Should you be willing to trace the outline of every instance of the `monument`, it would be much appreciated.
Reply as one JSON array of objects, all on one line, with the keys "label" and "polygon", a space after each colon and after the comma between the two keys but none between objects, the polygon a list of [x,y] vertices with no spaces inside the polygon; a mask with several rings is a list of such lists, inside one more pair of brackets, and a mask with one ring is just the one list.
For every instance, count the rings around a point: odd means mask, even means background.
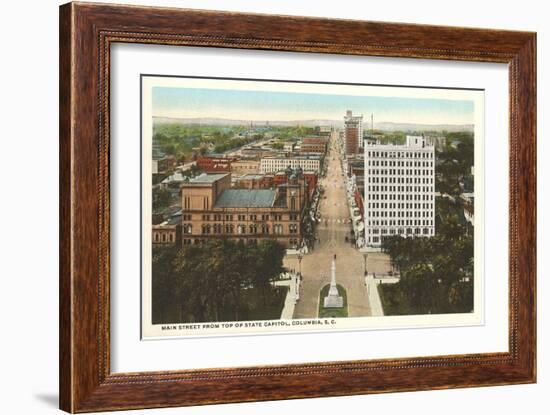
[{"label": "monument", "polygon": [[335,254],[332,261],[331,270],[331,281],[329,290],[328,294],[324,299],[324,308],[339,308],[343,307],[343,297],[339,295],[336,283],[336,256]]}]

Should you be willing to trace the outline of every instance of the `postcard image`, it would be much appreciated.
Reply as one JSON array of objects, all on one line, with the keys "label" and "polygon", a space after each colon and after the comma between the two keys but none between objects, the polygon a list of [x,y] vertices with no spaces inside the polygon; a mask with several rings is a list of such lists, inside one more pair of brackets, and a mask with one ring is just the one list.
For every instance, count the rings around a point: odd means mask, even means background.
[{"label": "postcard image", "polygon": [[142,75],[141,200],[142,292],[142,339],[296,332],[477,325],[483,324],[483,134],[484,90],[292,81]]}]

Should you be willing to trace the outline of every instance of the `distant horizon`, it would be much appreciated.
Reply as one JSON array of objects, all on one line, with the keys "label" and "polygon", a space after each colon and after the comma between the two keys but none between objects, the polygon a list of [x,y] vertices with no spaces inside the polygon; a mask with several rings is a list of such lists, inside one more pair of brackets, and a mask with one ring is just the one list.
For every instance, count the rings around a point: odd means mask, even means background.
[{"label": "distant horizon", "polygon": [[[153,115],[152,118],[161,118],[166,119],[187,121],[188,120],[209,120],[207,119],[232,122],[242,122],[247,124],[251,123],[264,124],[267,122],[272,123],[294,123],[318,121],[327,122],[333,122],[343,124],[344,120],[325,118],[290,119],[281,119],[277,120],[273,119],[242,119],[207,116],[184,117],[157,115]],[[456,123],[445,122],[443,123],[437,123],[401,121],[391,121],[384,120],[380,121],[374,121],[374,125],[379,124],[405,124],[428,125],[432,125],[436,126],[441,125],[464,126],[474,126],[474,122]],[[364,120],[363,124],[370,125],[370,114],[358,114],[353,113],[354,116],[359,115],[363,115]]]},{"label": "distant horizon", "polygon": [[365,124],[370,123],[370,115],[374,114],[375,120],[399,120],[397,121],[382,121],[408,124],[457,125],[474,124],[474,101],[461,99],[429,98],[422,98],[402,96],[349,95],[325,93],[295,92],[263,90],[229,89],[158,86],[152,88],[152,113],[154,117],[185,119],[201,118],[212,119],[222,119],[252,122],[297,122],[311,120],[326,120],[342,122],[347,110],[351,110],[354,115],[363,115]]}]

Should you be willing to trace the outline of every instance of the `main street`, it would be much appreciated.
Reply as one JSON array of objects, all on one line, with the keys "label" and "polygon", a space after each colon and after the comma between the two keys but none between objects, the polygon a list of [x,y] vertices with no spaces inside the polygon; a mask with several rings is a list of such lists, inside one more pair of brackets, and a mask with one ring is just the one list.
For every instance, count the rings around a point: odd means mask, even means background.
[{"label": "main street", "polygon": [[[313,251],[303,257],[301,264],[301,271],[303,276],[300,297],[294,312],[294,318],[314,318],[318,317],[319,293],[323,286],[330,283],[330,273],[332,257],[336,254],[336,275],[337,283],[343,286],[346,290],[348,302],[348,317],[367,316],[371,314],[369,305],[368,294],[364,278],[364,260],[362,254],[349,242],[351,229],[349,208],[346,199],[345,180],[341,165],[341,156],[337,141],[337,132],[334,132],[329,143],[329,149],[326,156],[327,170],[325,177],[320,180],[320,184],[325,189],[319,208],[321,222],[317,226],[317,236],[318,240]],[[368,265],[369,272],[381,273],[387,270],[388,265],[384,254],[369,254]],[[299,267],[298,260],[295,256],[285,258],[285,267],[298,271]]]}]

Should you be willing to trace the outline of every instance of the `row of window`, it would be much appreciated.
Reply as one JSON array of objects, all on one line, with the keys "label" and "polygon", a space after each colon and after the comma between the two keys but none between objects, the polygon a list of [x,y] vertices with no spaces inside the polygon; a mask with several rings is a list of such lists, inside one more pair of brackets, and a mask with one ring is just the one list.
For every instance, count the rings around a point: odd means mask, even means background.
[{"label": "row of window", "polygon": [[[380,198],[395,200],[405,200],[407,196],[416,196],[418,201],[420,196],[425,196],[424,200],[430,200],[430,195],[433,200],[433,190],[432,186],[374,186],[368,185],[367,190],[366,198],[376,200]],[[409,194],[397,194],[394,192],[404,193],[411,193]],[[383,192],[392,192],[394,193],[381,193]],[[419,193],[425,193],[422,195]]]},{"label": "row of window", "polygon": [[408,218],[433,217],[433,212],[429,211],[367,211],[366,218],[389,217],[397,217],[401,218],[406,217]]},{"label": "row of window", "polygon": [[[192,239],[184,238],[183,240],[183,244],[186,245],[197,244],[195,245],[202,244],[206,244],[208,241],[208,239]],[[257,239],[249,239],[245,242],[250,245],[255,245],[259,242],[258,241]]]},{"label": "row of window", "polygon": [[418,211],[424,210],[429,213],[433,213],[432,205],[429,203],[401,203],[371,202],[368,208],[369,210],[378,209],[414,209]]},{"label": "row of window", "polygon": [[320,160],[303,161],[297,162],[293,162],[289,160],[284,159],[282,160],[271,160],[267,161],[261,160],[261,169],[266,170],[278,171],[287,168],[289,165],[294,168],[301,167],[306,170],[317,170],[320,166]]},{"label": "row of window", "polygon": [[427,169],[367,169],[367,174],[370,175],[386,175],[384,176],[391,175],[397,176],[428,175],[432,175],[433,170]]},{"label": "row of window", "polygon": [[407,234],[421,234],[429,235],[431,230],[430,228],[405,228],[407,229],[401,228],[392,228],[388,229],[382,228],[383,229],[375,228],[373,229],[368,229],[368,234],[375,234],[373,235],[380,234],[384,235]]},{"label": "row of window", "polygon": [[[183,199],[183,206],[184,210],[190,210],[191,208],[191,199],[189,196],[185,196]],[[208,197],[203,197],[203,204],[202,208],[203,210],[207,210],[210,209],[210,198]]]},{"label": "row of window", "polygon": [[373,160],[366,163],[371,166],[402,167],[433,167],[433,161],[404,161],[382,160]]},{"label": "row of window", "polygon": [[368,220],[368,224],[367,227],[372,226],[434,226],[434,222],[433,219],[392,219],[388,220],[384,219],[382,220]]},{"label": "row of window", "polygon": [[389,177],[385,176],[379,177],[374,176],[369,176],[366,182],[371,183],[381,183],[388,184],[386,183],[399,184],[433,184],[433,178],[431,177],[420,178],[406,177],[405,178],[399,177]]},{"label": "row of window", "polygon": [[[244,224],[223,224],[217,223],[215,224],[203,224],[201,227],[201,234],[205,235],[216,234],[214,235],[227,234],[259,234],[270,234],[270,225],[264,224],[259,225],[255,224],[246,225]],[[273,234],[284,234],[284,224],[275,224],[273,227]],[[182,225],[183,234],[193,234],[193,225],[188,223]],[[298,234],[299,230],[299,224],[288,224],[288,232],[291,234]]]},{"label": "row of window", "polygon": [[171,243],[175,242],[175,237],[173,233],[160,232],[156,232],[154,233],[153,234],[153,241],[156,243]]},{"label": "row of window", "polygon": [[368,157],[393,158],[428,158],[432,159],[434,154],[434,153],[430,151],[413,152],[407,151],[368,151],[367,154]]},{"label": "row of window", "polygon": [[[236,215],[230,214],[222,215],[224,214],[202,214],[202,221],[225,221],[229,222],[234,220],[234,217],[236,217],[238,221],[247,221],[247,217],[249,221],[255,221],[262,220],[260,221],[277,220],[282,221],[284,215],[276,213],[274,214],[249,214],[251,215],[240,214]],[[292,213],[288,215],[289,220],[298,220],[298,214]],[[183,220],[191,220],[191,215],[183,215]]]},{"label": "row of window", "polygon": [[[203,244],[207,243],[208,239],[194,239],[184,238],[183,240],[183,244],[186,245],[199,244]],[[289,245],[294,248],[298,247],[299,241],[299,240],[295,238],[291,238],[290,240],[289,238]],[[258,243],[258,239],[254,239],[252,238],[246,240],[246,243],[250,245],[255,245]]]},{"label": "row of window", "polygon": [[[367,193],[365,200],[433,200],[434,198],[433,193],[427,193],[421,194],[417,193],[413,194],[412,193],[406,194],[384,193]],[[403,192],[403,190],[400,191]]]}]

